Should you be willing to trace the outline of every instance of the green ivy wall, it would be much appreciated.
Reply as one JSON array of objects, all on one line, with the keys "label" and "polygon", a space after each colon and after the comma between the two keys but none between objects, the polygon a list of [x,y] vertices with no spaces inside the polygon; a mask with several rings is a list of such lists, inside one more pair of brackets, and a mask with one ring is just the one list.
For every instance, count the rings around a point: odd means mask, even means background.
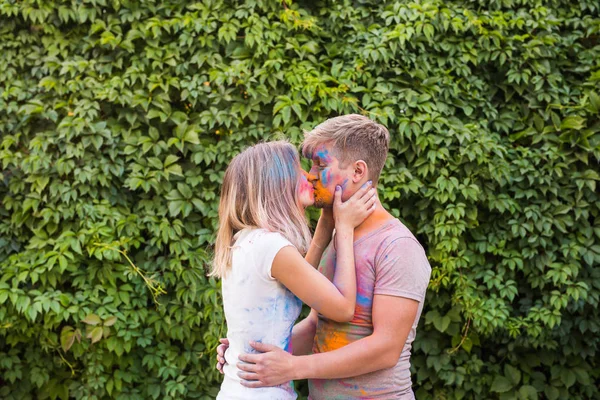
[{"label": "green ivy wall", "polygon": [[380,190],[382,201],[414,231],[425,246],[434,269],[412,361],[417,399],[598,399],[600,328],[600,197],[598,191],[600,148],[600,15],[597,0],[381,1],[235,1],[5,0],[0,2],[0,394],[2,399],[140,399],[213,398],[220,384],[213,353],[218,337],[225,335],[218,283],[205,277],[216,226],[218,195],[223,172],[232,156],[251,143],[282,136],[298,144],[303,132],[330,116],[360,112],[388,126],[393,139]]}]

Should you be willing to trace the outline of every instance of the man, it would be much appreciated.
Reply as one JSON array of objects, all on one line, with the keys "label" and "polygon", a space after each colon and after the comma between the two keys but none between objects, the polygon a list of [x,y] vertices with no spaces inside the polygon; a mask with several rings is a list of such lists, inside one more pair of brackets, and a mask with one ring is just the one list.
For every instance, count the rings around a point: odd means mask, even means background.
[{"label": "man", "polygon": [[[239,357],[240,377],[246,387],[259,387],[275,385],[292,380],[309,379],[309,391],[311,400],[364,398],[399,399],[414,399],[410,374],[410,353],[430,276],[431,270],[423,249],[414,236],[402,223],[385,210],[378,199],[375,211],[356,229],[354,246],[357,281],[357,298],[354,319],[347,323],[339,323],[328,319],[311,310],[309,316],[295,326],[292,335],[293,355],[275,346],[261,343],[250,343],[261,354],[247,354]],[[386,128],[361,115],[347,115],[327,120],[306,135],[303,145],[303,155],[312,159],[310,179],[315,189],[315,206],[324,208],[319,223],[321,236],[324,226],[331,227],[333,194],[337,184],[343,187],[343,200],[349,198],[369,179],[376,185],[385,162],[389,146],[389,134]],[[318,270],[331,279],[335,266],[336,251],[332,240],[324,251]],[[223,354],[226,347],[225,343],[218,348],[219,369],[224,361]]]}]

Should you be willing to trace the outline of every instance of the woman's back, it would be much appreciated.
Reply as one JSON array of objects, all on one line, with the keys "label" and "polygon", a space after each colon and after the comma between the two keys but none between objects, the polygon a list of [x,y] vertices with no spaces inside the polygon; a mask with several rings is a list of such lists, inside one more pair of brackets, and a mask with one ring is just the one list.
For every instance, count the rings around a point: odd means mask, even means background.
[{"label": "woman's back", "polygon": [[269,232],[263,229],[245,229],[238,233],[232,252],[231,269],[223,279],[222,286],[224,307],[228,330],[229,347],[225,355],[227,363],[224,369],[225,376],[218,399],[296,399],[292,381],[276,387],[253,389],[243,387],[237,374],[240,370],[236,366],[239,354],[255,352],[249,344],[249,340],[275,345],[291,353],[291,332],[294,324],[301,311],[302,302],[284,286],[271,276],[271,266],[276,255],[281,248],[293,245],[279,233]]}]

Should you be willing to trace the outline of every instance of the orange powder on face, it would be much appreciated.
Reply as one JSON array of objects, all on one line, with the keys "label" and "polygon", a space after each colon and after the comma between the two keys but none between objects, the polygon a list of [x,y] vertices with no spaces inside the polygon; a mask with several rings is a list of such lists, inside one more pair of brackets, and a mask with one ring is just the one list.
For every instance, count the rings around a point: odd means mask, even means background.
[{"label": "orange powder on face", "polygon": [[335,186],[332,185],[336,178],[332,170],[332,166],[336,160],[329,152],[325,146],[319,146],[315,151],[315,153],[310,155],[312,159],[313,163],[309,180],[313,182],[314,185],[315,207],[329,207],[333,206]]},{"label": "orange powder on face", "polygon": [[315,204],[317,207],[332,206],[333,202],[333,194],[329,190],[324,187],[321,181],[317,181],[315,185],[314,192]]}]

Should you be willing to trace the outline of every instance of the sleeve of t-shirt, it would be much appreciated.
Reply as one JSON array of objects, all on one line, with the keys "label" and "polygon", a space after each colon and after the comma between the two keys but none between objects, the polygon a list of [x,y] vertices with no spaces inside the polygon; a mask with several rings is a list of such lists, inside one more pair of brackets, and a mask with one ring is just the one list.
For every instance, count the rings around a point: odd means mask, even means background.
[{"label": "sleeve of t-shirt", "polygon": [[408,298],[421,302],[424,300],[431,273],[431,268],[421,245],[414,238],[398,238],[389,243],[378,256],[376,260],[376,277],[374,291],[374,295],[388,295]]},{"label": "sleeve of t-shirt", "polygon": [[275,232],[262,231],[257,236],[251,246],[255,246],[255,250],[258,272],[263,279],[274,280],[271,274],[271,270],[274,258],[283,247],[290,246],[294,246],[282,234]]}]

